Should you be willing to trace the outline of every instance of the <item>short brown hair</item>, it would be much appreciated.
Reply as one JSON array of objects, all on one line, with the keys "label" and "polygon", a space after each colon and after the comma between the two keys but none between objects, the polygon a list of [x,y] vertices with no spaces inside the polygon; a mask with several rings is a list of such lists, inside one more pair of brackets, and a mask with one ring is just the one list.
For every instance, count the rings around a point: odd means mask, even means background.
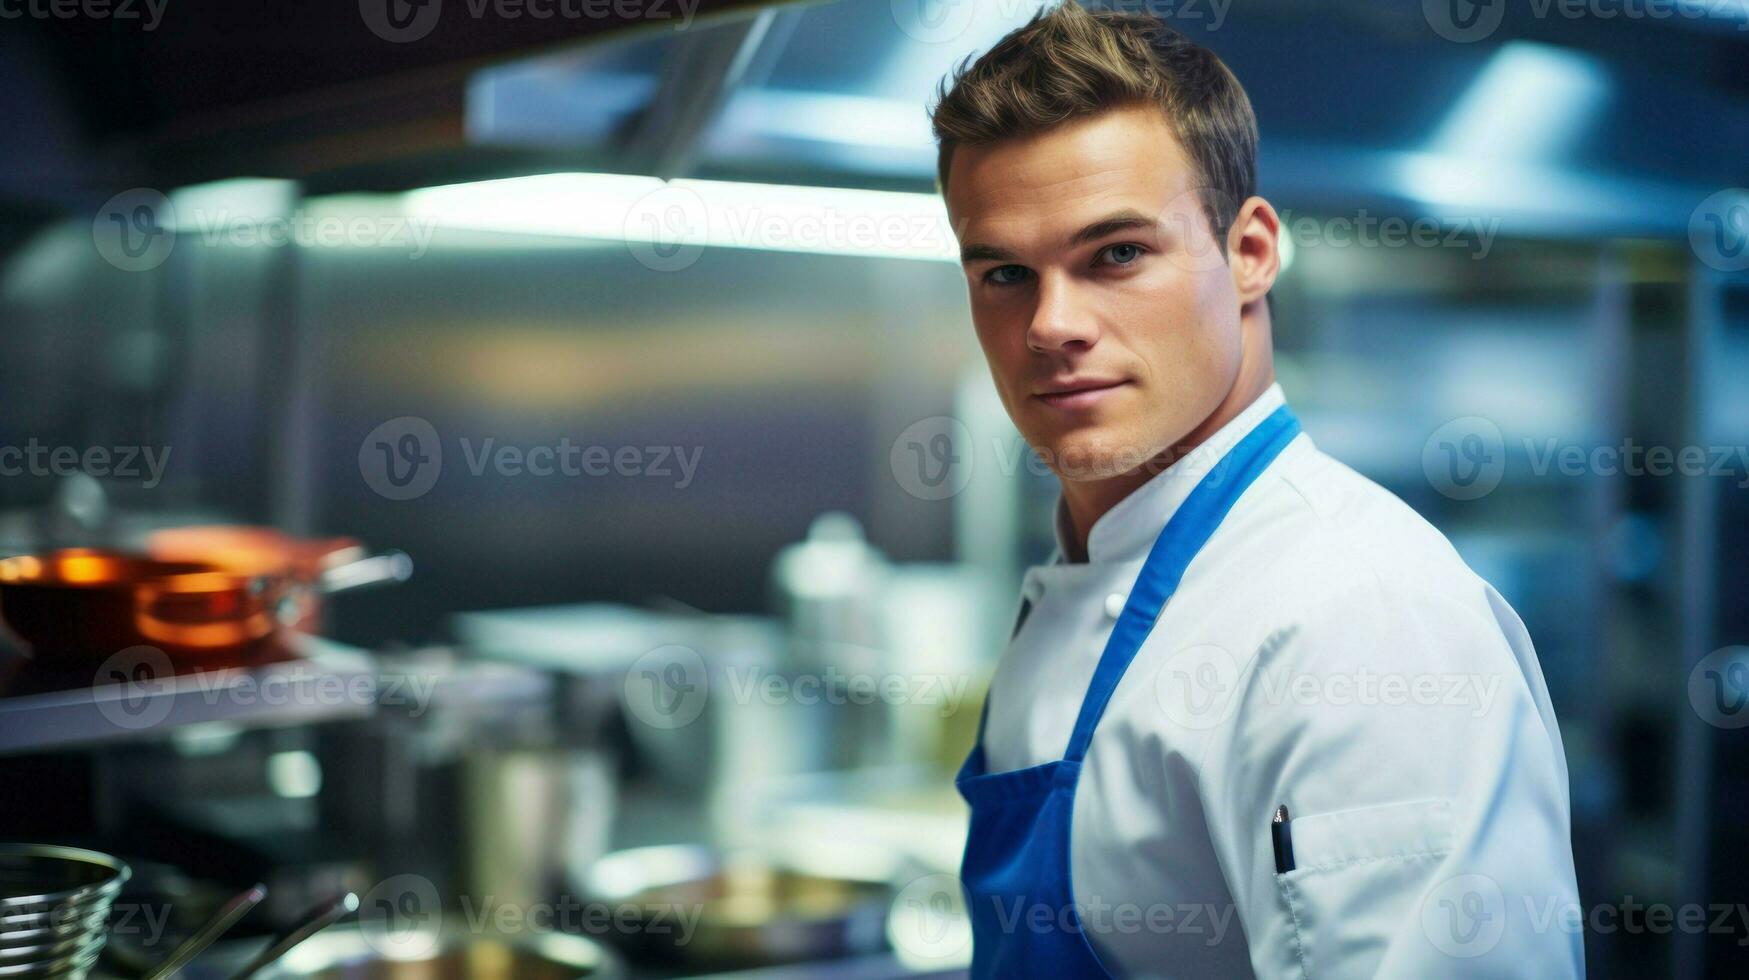
[{"label": "short brown hair", "polygon": [[1239,81],[1215,54],[1153,16],[1086,10],[1072,0],[1040,9],[1027,24],[1014,30],[976,60],[969,55],[939,87],[930,120],[938,143],[938,181],[944,194],[955,147],[1028,136],[1077,118],[1138,104],[1160,106],[1181,146],[1199,171],[1201,202],[1214,236],[1221,244],[1242,203],[1255,193],[1257,126],[1253,109]]}]

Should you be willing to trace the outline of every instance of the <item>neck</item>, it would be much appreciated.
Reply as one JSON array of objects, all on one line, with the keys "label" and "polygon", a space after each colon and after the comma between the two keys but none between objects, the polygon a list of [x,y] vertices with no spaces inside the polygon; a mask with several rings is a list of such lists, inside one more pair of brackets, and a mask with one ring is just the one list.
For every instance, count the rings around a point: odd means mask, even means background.
[{"label": "neck", "polygon": [[1235,381],[1214,411],[1182,438],[1134,469],[1103,480],[1081,481],[1059,480],[1072,529],[1065,558],[1072,562],[1087,562],[1087,538],[1097,520],[1147,481],[1196,448],[1240,414],[1275,382],[1267,309],[1260,300],[1257,310],[1247,310],[1241,317],[1241,363]]}]

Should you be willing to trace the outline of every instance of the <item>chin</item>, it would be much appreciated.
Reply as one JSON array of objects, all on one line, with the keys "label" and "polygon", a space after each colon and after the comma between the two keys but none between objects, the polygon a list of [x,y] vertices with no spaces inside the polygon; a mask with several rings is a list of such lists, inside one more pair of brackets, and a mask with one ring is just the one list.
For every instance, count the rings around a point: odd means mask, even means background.
[{"label": "chin", "polygon": [[1059,479],[1075,482],[1098,481],[1128,473],[1139,467],[1163,448],[1151,446],[1121,431],[1105,426],[1089,426],[1062,433],[1053,433],[1052,437],[1033,443]]}]

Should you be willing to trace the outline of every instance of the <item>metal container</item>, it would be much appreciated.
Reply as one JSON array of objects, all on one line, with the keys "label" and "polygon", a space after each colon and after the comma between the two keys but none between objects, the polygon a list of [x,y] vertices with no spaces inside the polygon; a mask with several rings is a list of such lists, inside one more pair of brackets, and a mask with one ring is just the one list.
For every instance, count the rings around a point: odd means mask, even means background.
[{"label": "metal container", "polygon": [[110,909],[130,873],[126,864],[108,855],[81,849],[48,845],[0,844],[0,978],[61,978],[83,980],[101,954],[107,935],[106,928]]},{"label": "metal container", "polygon": [[866,539],[859,523],[847,513],[827,512],[813,520],[805,540],[784,547],[774,559],[769,582],[774,611],[786,625],[786,650],[782,665],[786,683],[821,690],[822,697],[788,703],[785,713],[806,717],[798,722],[815,733],[804,743],[812,749],[811,757],[799,761],[797,771],[818,771],[893,763],[893,708],[878,698],[870,698],[858,686],[882,673],[889,658],[881,601],[892,571],[886,557]]}]

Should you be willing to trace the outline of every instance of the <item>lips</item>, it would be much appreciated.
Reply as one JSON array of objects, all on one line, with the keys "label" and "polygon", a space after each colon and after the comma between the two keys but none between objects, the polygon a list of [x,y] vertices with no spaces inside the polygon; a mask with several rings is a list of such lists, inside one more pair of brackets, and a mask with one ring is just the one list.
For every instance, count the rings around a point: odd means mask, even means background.
[{"label": "lips", "polygon": [[1041,402],[1054,408],[1065,409],[1083,409],[1091,407],[1110,397],[1116,392],[1130,383],[1123,379],[1089,379],[1068,379],[1050,384],[1046,390],[1033,396]]}]

